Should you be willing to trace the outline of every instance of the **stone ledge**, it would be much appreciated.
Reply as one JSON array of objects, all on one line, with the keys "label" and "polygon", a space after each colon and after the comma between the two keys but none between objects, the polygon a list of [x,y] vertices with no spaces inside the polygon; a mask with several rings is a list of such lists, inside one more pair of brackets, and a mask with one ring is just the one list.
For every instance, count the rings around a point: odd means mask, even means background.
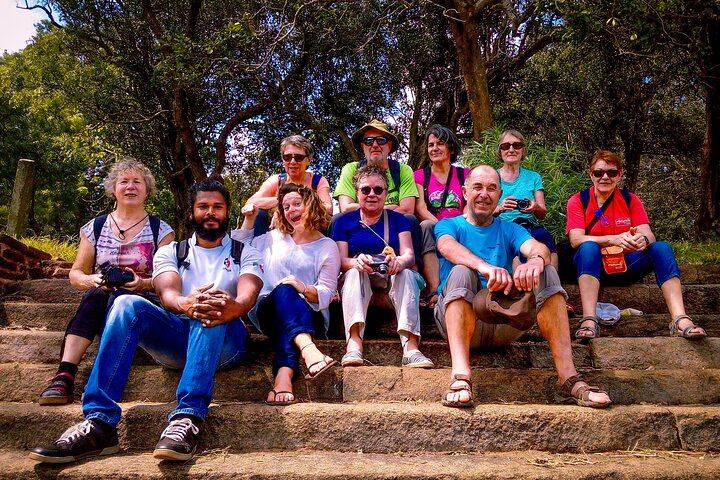
[{"label": "stone ledge", "polygon": [[250,478],[258,480],[317,480],[346,480],[351,477],[358,480],[380,480],[415,479],[502,480],[521,478],[528,480],[570,480],[599,478],[635,480],[714,480],[720,477],[720,455],[657,451],[622,451],[603,453],[554,454],[538,451],[463,454],[447,453],[409,454],[319,451],[304,450],[297,451],[270,451],[246,453],[231,453],[221,450],[199,452],[191,462],[158,462],[149,452],[115,455],[63,466],[41,465],[29,459],[25,450],[0,450],[0,469],[7,480],[47,477],[80,480],[132,477],[137,480],[176,478],[223,480]]}]

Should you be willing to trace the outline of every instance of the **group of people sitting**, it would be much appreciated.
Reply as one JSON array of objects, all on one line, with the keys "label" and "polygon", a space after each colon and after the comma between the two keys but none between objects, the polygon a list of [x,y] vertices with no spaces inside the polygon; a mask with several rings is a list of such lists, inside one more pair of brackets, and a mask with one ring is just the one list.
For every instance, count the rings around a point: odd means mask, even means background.
[{"label": "group of people sitting", "polygon": [[[342,304],[346,349],[339,363],[344,367],[363,366],[363,340],[369,304],[380,299],[394,307],[404,367],[433,368],[433,361],[421,352],[420,305],[434,308],[434,319],[451,352],[450,384],[441,401],[446,407],[473,407],[470,349],[501,346],[516,341],[537,322],[541,335],[547,340],[558,375],[557,394],[562,401],[599,409],[612,404],[608,393],[585,382],[573,364],[566,294],[558,276],[558,254],[553,238],[539,223],[547,213],[541,176],[520,166],[527,147],[522,134],[510,129],[501,135],[497,151],[504,164],[499,170],[483,164],[471,170],[453,166],[462,150],[452,130],[433,125],[425,135],[429,166],[418,171],[389,158],[400,143],[386,124],[375,119],[352,134],[352,143],[364,159],[344,166],[334,194],[341,212],[333,217],[328,180],[307,170],[313,155],[312,145],[300,135],[289,136],[280,143],[285,172],[268,178],[242,208],[242,225],[228,234],[231,198],[221,179],[212,178],[196,183],[190,191],[187,218],[194,232],[191,238],[176,242],[171,226],[146,212],[145,203],[156,187],[152,174],[143,164],[129,158],[114,165],[105,182],[106,193],[116,201],[112,212],[89,221],[81,230],[78,255],[70,274],[71,284],[87,291],[64,336],[59,369],[39,398],[41,406],[72,403],[77,365],[96,335],[100,335],[100,346],[82,398],[84,421],[68,429],[51,445],[34,449],[29,456],[40,462],[63,463],[119,451],[117,428],[122,413],[119,405],[138,345],[163,366],[183,370],[177,390],[177,402],[153,454],[163,460],[190,460],[213,394],[214,371],[233,367],[246,360],[250,331],[243,318],[271,340],[274,350],[272,386],[264,401],[273,406],[297,403],[292,384],[303,364],[305,380],[312,381],[339,362],[319,349],[313,340],[325,337],[329,324],[329,306],[337,292]],[[616,187],[622,175],[622,162],[613,152],[600,150],[588,164],[592,187],[569,198],[566,225],[583,306],[583,317],[575,338],[586,340],[598,337],[599,327],[595,313],[600,284],[620,278],[633,281],[653,270],[671,314],[670,334],[698,340],[707,334],[684,311],[677,263],[668,243],[656,241],[639,197]],[[513,304],[531,305],[531,312],[513,313]]]}]

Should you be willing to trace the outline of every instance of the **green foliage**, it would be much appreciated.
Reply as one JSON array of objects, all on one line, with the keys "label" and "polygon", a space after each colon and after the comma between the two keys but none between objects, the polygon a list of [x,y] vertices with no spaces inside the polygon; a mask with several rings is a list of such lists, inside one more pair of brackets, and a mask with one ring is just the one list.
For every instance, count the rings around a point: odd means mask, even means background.
[{"label": "green foliage", "polygon": [[0,110],[7,114],[0,116],[0,169],[2,173],[0,180],[0,203],[9,204],[18,158],[30,158],[36,161],[35,199],[28,225],[36,234],[58,236],[77,235],[78,228],[94,214],[95,207],[93,199],[101,196],[93,167],[108,156],[109,145],[106,139],[110,129],[100,126],[92,128],[78,108],[79,102],[93,95],[93,90],[84,90],[84,98],[77,89],[77,80],[98,74],[97,69],[90,72],[83,68],[79,60],[63,46],[63,31],[39,32],[33,44],[18,53],[3,56],[0,60]]},{"label": "green foliage", "polygon": [[46,237],[25,237],[20,239],[21,242],[27,245],[48,253],[53,257],[62,259],[71,262],[75,260],[78,248],[78,243],[73,241],[63,241]]},{"label": "green foliage", "polygon": [[720,264],[720,239],[717,237],[697,242],[693,242],[686,240],[671,242],[678,263],[682,265],[687,264]]},{"label": "green foliage", "polygon": [[[564,237],[567,199],[582,189],[587,188],[590,182],[584,168],[585,162],[584,155],[577,149],[572,146],[563,145],[547,146],[536,141],[532,138],[526,137],[528,145],[526,157],[522,160],[522,167],[540,173],[545,189],[545,197],[548,213],[542,224],[554,237],[557,242]],[[470,168],[483,164],[487,164],[499,169],[503,165],[496,153],[497,146],[501,132],[506,128],[499,126],[483,132],[481,140],[472,144],[463,151],[462,163]]]}]

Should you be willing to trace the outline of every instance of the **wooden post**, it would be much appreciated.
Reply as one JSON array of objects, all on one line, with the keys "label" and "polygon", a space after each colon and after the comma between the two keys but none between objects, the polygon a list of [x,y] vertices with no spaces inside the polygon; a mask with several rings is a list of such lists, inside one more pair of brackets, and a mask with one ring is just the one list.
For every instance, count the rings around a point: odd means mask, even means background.
[{"label": "wooden post", "polygon": [[33,189],[35,174],[35,164],[34,160],[26,159],[19,159],[8,218],[7,234],[14,237],[19,238],[24,235],[30,209],[32,202]]}]

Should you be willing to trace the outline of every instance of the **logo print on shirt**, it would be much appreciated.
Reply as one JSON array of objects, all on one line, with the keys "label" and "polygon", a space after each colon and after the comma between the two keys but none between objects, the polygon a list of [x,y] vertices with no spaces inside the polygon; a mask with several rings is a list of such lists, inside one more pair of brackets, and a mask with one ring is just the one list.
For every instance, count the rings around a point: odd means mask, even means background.
[{"label": "logo print on shirt", "polygon": [[223,262],[224,270],[228,272],[232,271],[231,270],[231,262],[229,257],[226,257]]}]

